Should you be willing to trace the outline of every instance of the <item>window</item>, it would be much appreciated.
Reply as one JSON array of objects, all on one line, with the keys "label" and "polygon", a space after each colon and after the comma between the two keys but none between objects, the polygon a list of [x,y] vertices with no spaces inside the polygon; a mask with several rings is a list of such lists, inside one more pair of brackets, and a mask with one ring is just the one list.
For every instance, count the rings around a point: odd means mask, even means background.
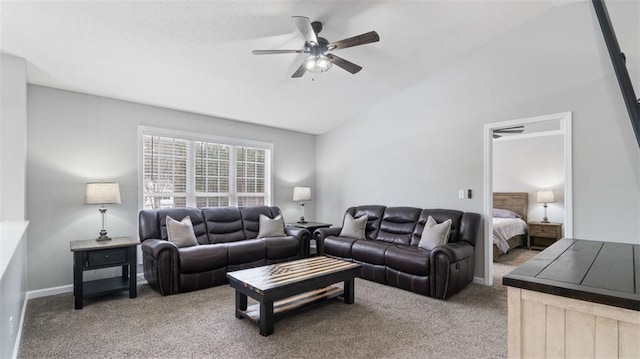
[{"label": "window", "polygon": [[204,137],[194,134],[146,128],[141,128],[142,144],[142,208],[147,209],[182,207],[209,207],[271,205],[271,179],[270,175],[272,144],[211,137]]}]

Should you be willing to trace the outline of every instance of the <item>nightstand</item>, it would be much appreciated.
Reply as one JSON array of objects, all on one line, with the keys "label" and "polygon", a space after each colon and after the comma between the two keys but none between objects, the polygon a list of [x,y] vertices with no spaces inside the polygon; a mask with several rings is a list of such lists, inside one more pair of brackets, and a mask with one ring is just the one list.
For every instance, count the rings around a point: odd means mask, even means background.
[{"label": "nightstand", "polygon": [[[82,309],[84,298],[104,295],[129,290],[129,298],[135,298],[137,294],[137,246],[141,243],[128,237],[119,237],[108,240],[79,240],[70,242],[70,248],[74,255],[74,289],[75,309]],[[118,266],[122,267],[122,276],[83,282],[83,271]]]},{"label": "nightstand", "polygon": [[[310,242],[309,245],[310,247],[308,252],[310,256],[315,256],[317,253],[316,249],[315,240],[313,233],[316,229],[323,228],[327,228],[332,225],[327,223],[313,222],[309,222],[304,223],[286,223],[286,227],[294,227],[303,228],[309,230],[312,236],[311,238],[314,242],[314,246],[312,248]],[[311,249],[313,249],[313,254],[311,250]]]},{"label": "nightstand", "polygon": [[528,224],[528,234],[527,249],[536,249],[541,250],[549,246],[562,238],[563,234],[562,228],[563,224],[551,222],[549,223],[545,223],[534,221],[530,221]]}]

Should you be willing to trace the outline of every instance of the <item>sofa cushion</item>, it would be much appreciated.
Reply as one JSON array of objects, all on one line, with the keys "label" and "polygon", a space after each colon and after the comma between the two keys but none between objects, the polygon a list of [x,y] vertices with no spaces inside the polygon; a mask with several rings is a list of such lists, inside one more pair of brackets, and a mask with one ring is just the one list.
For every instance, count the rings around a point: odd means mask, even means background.
[{"label": "sofa cushion", "polygon": [[208,207],[202,209],[203,216],[206,223],[207,231],[210,244],[211,243],[221,243],[232,242],[246,239],[241,216],[239,209],[236,207]]},{"label": "sofa cushion", "polygon": [[376,239],[386,242],[397,244],[410,245],[412,235],[422,210],[418,208],[410,207],[387,207],[384,212]]},{"label": "sofa cushion", "polygon": [[184,217],[189,216],[193,227],[194,233],[199,244],[208,244],[209,242],[206,227],[201,209],[188,207],[186,208],[170,208],[157,210],[159,219],[161,239],[168,240],[168,236],[166,226],[166,217],[169,216],[175,219],[182,220]]},{"label": "sofa cushion", "polygon": [[375,239],[377,235],[380,226],[380,222],[385,210],[386,206],[374,205],[363,205],[365,206],[352,207],[348,208],[345,212],[351,214],[353,218],[359,218],[365,215],[367,216],[367,224],[365,232],[366,239]]},{"label": "sofa cushion", "polygon": [[441,223],[437,223],[433,218],[434,217],[429,216],[425,225],[418,247],[429,250],[431,250],[437,246],[447,243],[449,239],[451,226],[451,219],[447,219]]},{"label": "sofa cushion", "polygon": [[385,265],[385,252],[391,245],[390,243],[386,243],[381,241],[371,240],[358,240],[353,244],[352,249],[352,258],[359,261],[376,265]]},{"label": "sofa cushion", "polygon": [[184,217],[183,219],[179,221],[167,215],[166,221],[167,231],[168,240],[173,243],[179,248],[185,247],[194,246],[198,245],[193,228],[193,226],[189,216]]},{"label": "sofa cushion", "polygon": [[425,276],[429,276],[430,251],[416,247],[402,246],[391,246],[386,250],[385,257],[385,261],[387,266],[396,270],[414,275]]},{"label": "sofa cushion", "polygon": [[285,236],[287,237],[262,238],[266,245],[266,251],[267,259],[272,260],[282,259],[287,258],[293,257],[299,254],[300,249],[299,242],[295,237],[291,236]]},{"label": "sofa cushion", "polygon": [[420,241],[424,227],[429,216],[431,216],[438,224],[448,219],[452,219],[450,234],[448,242],[456,242],[460,240],[459,235],[459,230],[463,213],[463,212],[457,210],[441,209],[423,209],[413,234],[410,246],[417,246]]},{"label": "sofa cushion", "polygon": [[365,239],[365,232],[368,216],[364,215],[356,219],[349,213],[346,213],[343,222],[343,226],[339,235],[341,237],[347,237],[357,239]]},{"label": "sofa cushion", "polygon": [[329,236],[324,239],[324,253],[330,255],[345,258],[352,258],[352,246],[358,239],[343,237]]},{"label": "sofa cushion", "polygon": [[284,229],[284,222],[281,214],[272,219],[260,213],[259,222],[260,223],[259,232],[256,238],[278,237],[282,237],[286,236]]},{"label": "sofa cushion", "polygon": [[182,248],[179,250],[180,266],[180,272],[185,274],[192,273],[198,273],[226,267],[227,263],[227,250],[224,245],[212,244],[206,244],[197,246]]},{"label": "sofa cushion", "polygon": [[280,214],[280,211],[278,207],[260,206],[256,206],[254,207],[240,207],[239,209],[241,213],[244,229],[245,235],[247,239],[251,239],[256,238],[259,232],[260,226],[260,214],[267,216],[269,218],[273,218]]},{"label": "sofa cushion", "polygon": [[233,265],[249,263],[261,260],[266,258],[266,244],[264,240],[260,239],[247,240],[227,243],[223,244],[227,247],[228,261],[228,265]]}]

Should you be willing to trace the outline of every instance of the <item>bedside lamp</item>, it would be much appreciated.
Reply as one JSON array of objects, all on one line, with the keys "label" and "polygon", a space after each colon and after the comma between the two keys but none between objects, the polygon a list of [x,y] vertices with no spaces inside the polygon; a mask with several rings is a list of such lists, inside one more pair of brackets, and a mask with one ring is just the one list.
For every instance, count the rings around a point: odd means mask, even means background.
[{"label": "bedside lamp", "polygon": [[86,185],[85,204],[100,204],[99,212],[102,214],[102,228],[97,239],[98,241],[106,240],[110,240],[111,238],[107,236],[107,232],[105,227],[106,219],[106,204],[121,204],[121,200],[119,188],[119,184],[115,182],[100,182],[96,183],[87,183]]},{"label": "bedside lamp", "polygon": [[297,223],[303,224],[308,222],[305,220],[304,213],[304,205],[303,201],[307,201],[311,200],[311,188],[309,187],[294,187],[293,194],[293,201],[300,201],[300,202],[302,209],[302,215]]},{"label": "bedside lamp", "polygon": [[544,217],[541,223],[550,223],[547,217],[547,209],[548,203],[554,203],[555,199],[553,191],[537,191],[536,194],[536,202],[539,203],[544,203],[543,208],[544,206]]}]

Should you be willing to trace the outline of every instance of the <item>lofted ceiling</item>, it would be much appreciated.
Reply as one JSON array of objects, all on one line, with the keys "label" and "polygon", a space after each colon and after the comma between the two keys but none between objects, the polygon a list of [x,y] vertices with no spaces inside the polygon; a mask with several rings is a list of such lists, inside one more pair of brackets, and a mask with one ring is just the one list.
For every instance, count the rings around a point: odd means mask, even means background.
[{"label": "lofted ceiling", "polygon": [[[563,2],[562,0],[506,1],[471,0],[467,1],[342,1],[255,1],[2,1],[0,11],[1,20],[0,51],[27,59],[27,75],[29,83],[108,97],[313,134],[321,134],[360,114],[378,102],[414,85],[453,61]],[[301,49],[304,41],[291,20],[292,15],[306,16],[325,25],[321,35],[331,42],[374,30],[380,34],[380,42],[336,51],[338,55],[363,67],[362,71],[353,75],[335,66],[326,73],[315,75],[307,72],[301,79],[292,79],[291,75],[302,62],[305,55],[295,54],[254,56],[252,49]]]}]

